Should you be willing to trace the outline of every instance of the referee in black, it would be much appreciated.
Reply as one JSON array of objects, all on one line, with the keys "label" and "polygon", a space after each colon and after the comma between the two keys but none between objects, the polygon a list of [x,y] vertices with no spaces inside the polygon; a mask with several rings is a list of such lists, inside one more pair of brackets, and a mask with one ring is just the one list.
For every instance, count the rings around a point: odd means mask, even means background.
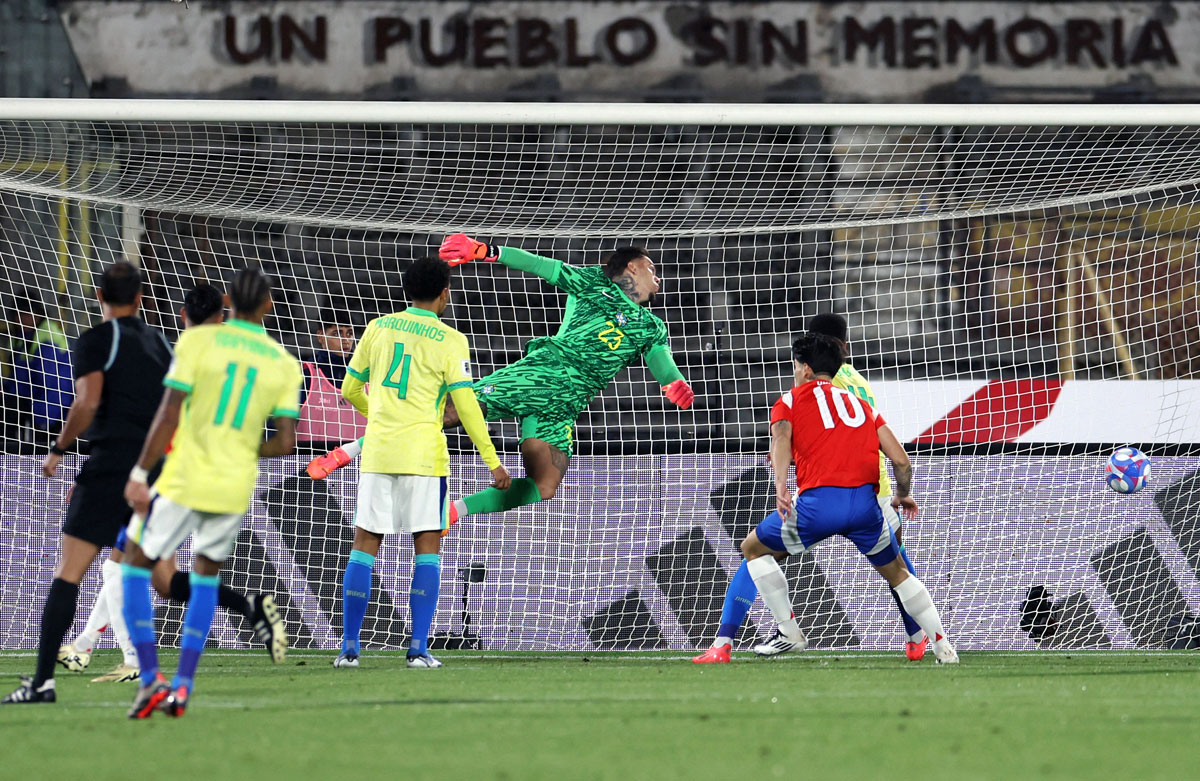
[{"label": "referee in black", "polygon": [[113,545],[120,529],[128,523],[132,513],[122,494],[129,473],[136,462],[162,394],[162,382],[173,356],[170,345],[163,333],[146,325],[138,315],[142,300],[142,279],[138,268],[127,262],[115,262],[104,271],[97,294],[103,313],[103,322],[79,336],[73,351],[75,397],[61,431],[41,469],[45,477],[55,476],[62,456],[86,430],[92,453],[76,475],[63,526],[60,556],[43,610],[35,675],[3,699],[4,704],[55,702],[54,668],[57,652],[75,617],[80,582],[101,548]]}]

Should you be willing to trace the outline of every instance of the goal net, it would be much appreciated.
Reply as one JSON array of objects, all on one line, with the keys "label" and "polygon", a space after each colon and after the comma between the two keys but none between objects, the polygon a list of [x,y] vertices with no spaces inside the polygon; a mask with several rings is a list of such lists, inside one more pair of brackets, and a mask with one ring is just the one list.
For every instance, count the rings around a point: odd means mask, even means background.
[{"label": "goal net", "polygon": [[[1200,204],[1200,113],[1193,107],[1082,107],[321,104],[0,101],[0,260],[5,276],[4,430],[0,472],[0,648],[33,648],[70,482],[82,456],[70,454],[54,479],[41,476],[41,458],[70,401],[69,341],[101,318],[92,290],[103,266],[123,257],[141,265],[150,281],[143,316],[174,340],[183,293],[200,280],[223,284],[232,269],[253,263],[273,275],[278,289],[269,331],[304,360],[336,373],[335,325],[353,328],[404,306],[401,276],[411,259],[434,253],[444,234],[460,231],[583,266],[628,243],[646,247],[664,281],[651,308],[667,322],[675,358],[697,395],[691,410],[675,409],[640,362],[623,371],[578,419],[575,456],[557,497],[511,513],[469,517],[446,537],[434,647],[580,650],[697,648],[712,640],[740,541],[774,506],[766,455],[769,406],[791,385],[790,344],[813,314],[836,311],[848,320],[852,362],[872,384],[879,409],[914,456],[920,516],[904,525],[905,546],[961,649],[1200,647],[1200,480],[1197,476]],[[341,576],[351,548],[357,465],[316,483],[303,475],[307,460],[354,429],[333,407],[307,404],[307,433],[297,456],[267,461],[225,579],[239,589],[276,593],[296,646],[334,648],[341,637]],[[785,564],[797,617],[816,648],[894,649],[906,638],[888,589],[847,540],[833,538]],[[447,321],[468,336],[478,377],[515,361],[529,339],[557,331],[567,296],[541,280],[492,263],[458,267]],[[367,648],[406,646],[411,544],[392,538],[381,553],[362,639]],[[1102,474],[1110,451],[1132,443],[1153,458],[1152,483],[1136,496],[1110,492]],[[452,434],[452,497],[480,490],[489,476],[464,436]],[[491,426],[510,472],[521,474],[515,422]],[[213,641],[232,648],[250,643],[248,626],[218,614]],[[773,630],[761,602],[751,612],[740,643]],[[159,605],[165,642],[177,636],[182,609]],[[88,575],[81,600],[80,626],[99,578]]]}]

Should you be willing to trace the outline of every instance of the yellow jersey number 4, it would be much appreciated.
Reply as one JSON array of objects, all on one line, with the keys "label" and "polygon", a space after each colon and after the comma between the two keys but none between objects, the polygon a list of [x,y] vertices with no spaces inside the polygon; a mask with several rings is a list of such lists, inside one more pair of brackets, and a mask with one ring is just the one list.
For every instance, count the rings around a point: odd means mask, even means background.
[{"label": "yellow jersey number 4", "polygon": [[405,354],[405,345],[401,343],[395,343],[391,365],[381,385],[383,387],[396,389],[398,399],[406,399],[412,358],[411,354]]}]

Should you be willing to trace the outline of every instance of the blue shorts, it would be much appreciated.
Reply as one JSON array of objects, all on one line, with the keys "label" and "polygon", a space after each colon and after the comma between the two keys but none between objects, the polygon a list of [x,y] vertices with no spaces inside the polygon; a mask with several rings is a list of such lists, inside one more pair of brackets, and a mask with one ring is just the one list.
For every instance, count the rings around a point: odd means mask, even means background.
[{"label": "blue shorts", "polygon": [[875,567],[887,564],[899,556],[899,549],[895,542],[894,531],[884,518],[873,485],[867,484],[856,488],[834,487],[820,487],[807,490],[796,499],[794,516],[785,524],[776,510],[756,527],[755,534],[762,543],[773,550],[797,554],[834,535],[846,536]]}]

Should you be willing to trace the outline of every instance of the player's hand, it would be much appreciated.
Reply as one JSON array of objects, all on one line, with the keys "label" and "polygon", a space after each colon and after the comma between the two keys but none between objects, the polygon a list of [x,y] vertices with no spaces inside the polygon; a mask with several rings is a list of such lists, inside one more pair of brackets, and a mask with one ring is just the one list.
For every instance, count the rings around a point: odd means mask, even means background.
[{"label": "player's hand", "polygon": [[891,502],[892,507],[907,520],[913,519],[917,516],[919,509],[918,504],[915,499],[911,496],[900,498],[893,496]]},{"label": "player's hand", "polygon": [[48,453],[42,466],[42,471],[45,477],[54,477],[62,458],[61,455],[54,453]]},{"label": "player's hand", "polygon": [[144,517],[148,512],[150,504],[150,490],[148,485],[145,481],[129,480],[126,485],[124,495],[127,502],[136,514]]},{"label": "player's hand", "polygon": [[446,237],[439,248],[439,257],[454,266],[473,260],[495,261],[499,255],[499,248],[473,239],[462,233],[457,233]]},{"label": "player's hand", "polygon": [[781,487],[777,487],[776,498],[776,507],[782,519],[787,520],[793,512],[793,506],[792,497],[786,486]]},{"label": "player's hand", "polygon": [[511,478],[504,466],[501,464],[491,471],[493,478],[491,486],[499,490],[507,490],[511,485]]},{"label": "player's hand", "polygon": [[332,472],[349,464],[352,459],[340,445],[328,453],[314,458],[309,463],[306,469],[309,476],[315,480],[322,480]]},{"label": "player's hand", "polygon": [[680,379],[672,382],[662,388],[663,392],[668,400],[685,410],[689,408],[693,402],[694,398],[694,392],[685,380]]}]

